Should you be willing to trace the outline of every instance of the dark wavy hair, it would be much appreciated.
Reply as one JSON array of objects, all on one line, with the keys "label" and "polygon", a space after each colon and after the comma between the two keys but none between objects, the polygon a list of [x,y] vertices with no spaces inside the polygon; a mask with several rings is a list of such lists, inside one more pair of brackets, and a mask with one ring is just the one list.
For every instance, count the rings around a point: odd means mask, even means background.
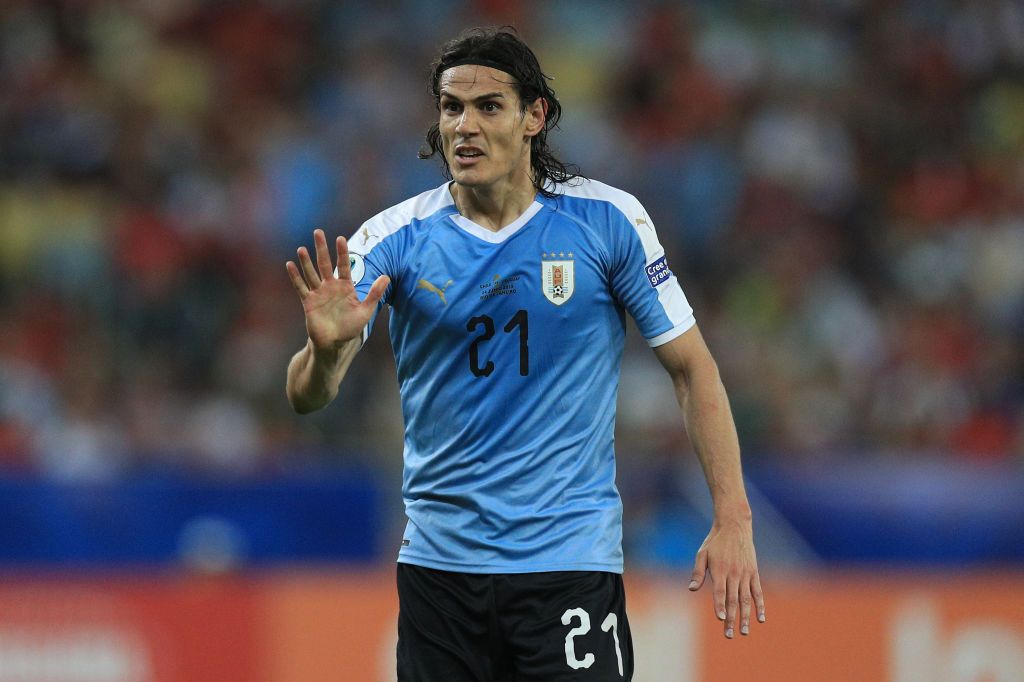
[{"label": "dark wavy hair", "polygon": [[[443,45],[440,54],[431,65],[430,88],[436,106],[440,111],[440,77],[443,72],[457,62],[476,59],[495,64],[514,78],[513,85],[520,99],[520,108],[523,113],[529,104],[542,97],[548,105],[543,129],[531,139],[531,168],[533,172],[533,183],[538,192],[546,196],[555,196],[548,188],[550,183],[563,183],[583,176],[577,166],[559,161],[547,143],[547,133],[556,127],[561,115],[561,106],[548,82],[552,78],[543,73],[536,55],[516,34],[514,28],[506,26],[498,28],[475,28],[464,31],[459,36]],[[441,159],[445,176],[451,180],[452,175],[443,151],[438,123],[433,123],[426,134],[426,144],[418,153],[419,159],[428,159],[438,154]]]}]

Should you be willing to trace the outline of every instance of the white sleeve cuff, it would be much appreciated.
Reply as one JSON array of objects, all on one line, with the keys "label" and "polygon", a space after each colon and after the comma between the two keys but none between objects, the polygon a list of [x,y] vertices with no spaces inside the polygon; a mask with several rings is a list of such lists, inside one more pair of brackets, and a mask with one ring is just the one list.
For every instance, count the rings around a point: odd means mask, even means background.
[{"label": "white sleeve cuff", "polygon": [[692,313],[679,324],[667,331],[647,340],[648,345],[653,348],[665,344],[683,334],[696,324],[695,316]]}]

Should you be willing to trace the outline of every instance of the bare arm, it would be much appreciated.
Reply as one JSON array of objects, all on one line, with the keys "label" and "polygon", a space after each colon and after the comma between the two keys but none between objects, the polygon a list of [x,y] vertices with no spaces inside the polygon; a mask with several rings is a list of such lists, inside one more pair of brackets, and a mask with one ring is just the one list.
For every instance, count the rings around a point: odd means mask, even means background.
[{"label": "bare arm", "polygon": [[658,358],[671,376],[689,437],[702,467],[714,503],[714,518],[711,530],[698,553],[690,587],[694,591],[701,588],[709,572],[713,583],[713,603],[717,617],[725,622],[725,635],[732,638],[738,610],[741,634],[748,634],[752,602],[756,607],[759,621],[764,622],[765,612],[753,541],[751,512],[743,483],[738,439],[727,396],[716,365],[696,325],[672,341],[654,349]]},{"label": "bare arm", "polygon": [[286,388],[288,399],[294,410],[302,415],[320,409],[330,403],[337,395],[340,384],[360,347],[360,338],[348,340],[339,350],[329,349],[318,352],[314,347],[312,341],[308,339],[305,347],[293,356],[288,366]]},{"label": "bare arm", "polygon": [[363,301],[359,300],[352,281],[346,239],[337,237],[336,246],[338,258],[337,275],[332,265],[323,230],[315,230],[314,237],[316,260],[315,267],[305,246],[298,249],[298,264],[288,260],[285,267],[302,303],[308,337],[306,346],[293,356],[288,366],[286,388],[288,400],[297,413],[307,413],[324,407],[336,397],[340,383],[361,345],[361,335],[390,281],[387,276],[378,277]]}]

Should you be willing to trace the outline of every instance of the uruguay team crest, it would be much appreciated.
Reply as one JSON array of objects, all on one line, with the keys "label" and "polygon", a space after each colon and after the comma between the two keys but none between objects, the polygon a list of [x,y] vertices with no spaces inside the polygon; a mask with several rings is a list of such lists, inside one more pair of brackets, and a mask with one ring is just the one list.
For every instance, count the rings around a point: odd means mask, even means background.
[{"label": "uruguay team crest", "polygon": [[561,305],[568,301],[574,292],[574,262],[571,252],[567,254],[563,252],[542,253],[542,290],[545,298],[556,305]]}]

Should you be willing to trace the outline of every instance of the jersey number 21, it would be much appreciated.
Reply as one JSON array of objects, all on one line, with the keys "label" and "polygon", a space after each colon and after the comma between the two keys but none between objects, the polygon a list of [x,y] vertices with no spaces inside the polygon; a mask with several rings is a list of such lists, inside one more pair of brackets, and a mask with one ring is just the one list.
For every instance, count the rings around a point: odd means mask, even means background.
[{"label": "jersey number 21", "polygon": [[[489,360],[481,367],[479,361],[480,345],[494,337],[495,331],[494,321],[489,315],[473,316],[467,323],[466,328],[471,333],[477,331],[479,327],[483,326],[483,333],[474,338],[469,348],[469,363],[472,374],[477,377],[486,377],[491,375],[495,368],[494,362]],[[519,332],[519,374],[526,377],[529,373],[529,354],[528,343],[529,333],[527,310],[519,309],[503,327],[504,333],[512,333],[518,326]]]}]

